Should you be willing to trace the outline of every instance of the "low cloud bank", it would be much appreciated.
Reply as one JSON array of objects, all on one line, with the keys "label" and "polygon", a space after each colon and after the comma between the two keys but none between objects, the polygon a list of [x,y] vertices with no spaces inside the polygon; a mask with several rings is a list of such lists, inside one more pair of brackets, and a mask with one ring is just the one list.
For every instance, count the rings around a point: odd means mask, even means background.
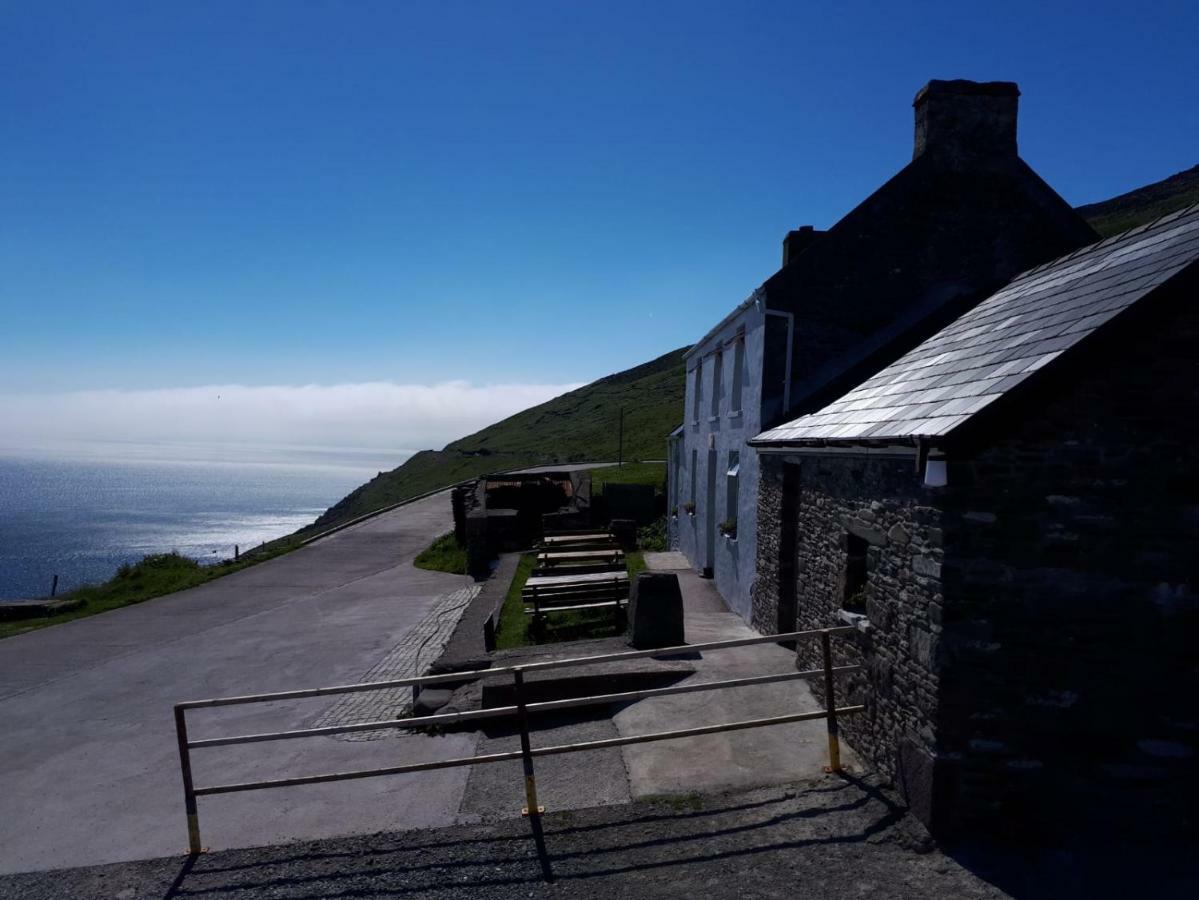
[{"label": "low cloud bank", "polygon": [[370,448],[435,448],[580,386],[576,384],[503,384],[478,386],[462,380],[430,385],[377,382],[333,385],[271,386],[218,385],[188,388],[141,390],[103,390],[48,394],[0,394],[0,419],[4,442],[33,446],[61,441],[230,442]]}]

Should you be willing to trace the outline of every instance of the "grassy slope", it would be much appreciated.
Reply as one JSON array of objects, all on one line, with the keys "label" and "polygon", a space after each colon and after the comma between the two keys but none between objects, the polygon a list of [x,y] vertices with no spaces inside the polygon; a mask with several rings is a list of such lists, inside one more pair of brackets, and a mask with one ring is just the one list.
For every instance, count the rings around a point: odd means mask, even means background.
[{"label": "grassy slope", "polygon": [[459,547],[452,531],[437,538],[423,551],[414,558],[414,565],[418,568],[455,574],[467,574],[467,557],[465,548]]},{"label": "grassy slope", "polygon": [[1121,232],[1192,204],[1199,203],[1199,165],[1160,181],[1153,183],[1104,201],[1078,207],[1077,211],[1104,237]]},{"label": "grassy slope", "polygon": [[236,561],[229,560],[213,565],[203,565],[173,552],[148,556],[136,564],[122,567],[112,579],[101,584],[82,587],[63,595],[62,599],[81,599],[86,602],[79,608],[47,617],[0,622],[0,638],[6,637],[119,608],[196,586],[290,551],[299,545],[299,540],[292,535],[272,542]]},{"label": "grassy slope", "polygon": [[421,451],[392,472],[382,473],[325,512],[313,527],[318,530],[434,489],[489,472],[530,465],[617,459],[620,409],[624,407],[624,457],[629,460],[664,458],[666,436],[681,421],[684,377],[683,347],[645,364],[605,378],[520,413],[452,443],[440,451]]}]

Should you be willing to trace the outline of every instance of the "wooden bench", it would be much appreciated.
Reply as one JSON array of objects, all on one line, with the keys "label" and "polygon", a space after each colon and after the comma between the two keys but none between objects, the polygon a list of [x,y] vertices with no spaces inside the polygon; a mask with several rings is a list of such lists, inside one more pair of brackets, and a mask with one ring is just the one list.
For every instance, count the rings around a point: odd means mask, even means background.
[{"label": "wooden bench", "polygon": [[621,607],[627,603],[629,592],[629,579],[626,571],[622,569],[616,571],[595,573],[530,577],[522,590],[522,600],[532,603],[532,607],[525,607],[525,613],[539,616],[545,613],[571,609],[610,607]]},{"label": "wooden bench", "polygon": [[624,552],[619,547],[611,549],[577,550],[567,551],[542,551],[538,553],[537,562],[541,565],[549,567],[597,561],[612,564],[624,562]]}]

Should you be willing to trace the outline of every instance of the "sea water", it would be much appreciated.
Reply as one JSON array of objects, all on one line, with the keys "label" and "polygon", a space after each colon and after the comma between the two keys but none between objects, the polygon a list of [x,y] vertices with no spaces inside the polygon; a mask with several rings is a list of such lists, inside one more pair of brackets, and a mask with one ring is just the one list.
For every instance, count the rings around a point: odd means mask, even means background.
[{"label": "sea water", "polygon": [[33,449],[0,447],[0,600],[48,595],[54,574],[59,575],[59,593],[110,578],[122,563],[135,562],[149,554],[175,551],[206,563],[233,557],[235,544],[243,551],[311,523],[328,507],[379,472],[399,465],[408,453],[403,451],[211,446],[200,445],[88,444]]}]

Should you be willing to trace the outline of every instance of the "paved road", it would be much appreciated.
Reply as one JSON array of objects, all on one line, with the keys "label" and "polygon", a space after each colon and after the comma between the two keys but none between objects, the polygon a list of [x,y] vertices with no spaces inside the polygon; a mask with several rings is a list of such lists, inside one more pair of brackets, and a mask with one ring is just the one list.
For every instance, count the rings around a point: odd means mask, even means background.
[{"label": "paved road", "polygon": [[[179,700],[352,682],[411,655],[411,639],[456,595],[465,597],[462,577],[417,570],[410,561],[434,536],[452,527],[447,492],[352,527],[298,551],[179,594],[0,641],[0,873],[163,856],[183,850],[186,842],[171,706]],[[299,838],[450,823],[458,810],[467,776],[465,768],[406,776],[200,798],[200,816],[205,843],[215,848],[257,845]],[[379,740],[314,739],[196,750],[197,784],[365,767],[472,754],[474,735],[394,736]],[[328,722],[336,697],[282,704],[197,711],[191,720],[192,738]]]}]

